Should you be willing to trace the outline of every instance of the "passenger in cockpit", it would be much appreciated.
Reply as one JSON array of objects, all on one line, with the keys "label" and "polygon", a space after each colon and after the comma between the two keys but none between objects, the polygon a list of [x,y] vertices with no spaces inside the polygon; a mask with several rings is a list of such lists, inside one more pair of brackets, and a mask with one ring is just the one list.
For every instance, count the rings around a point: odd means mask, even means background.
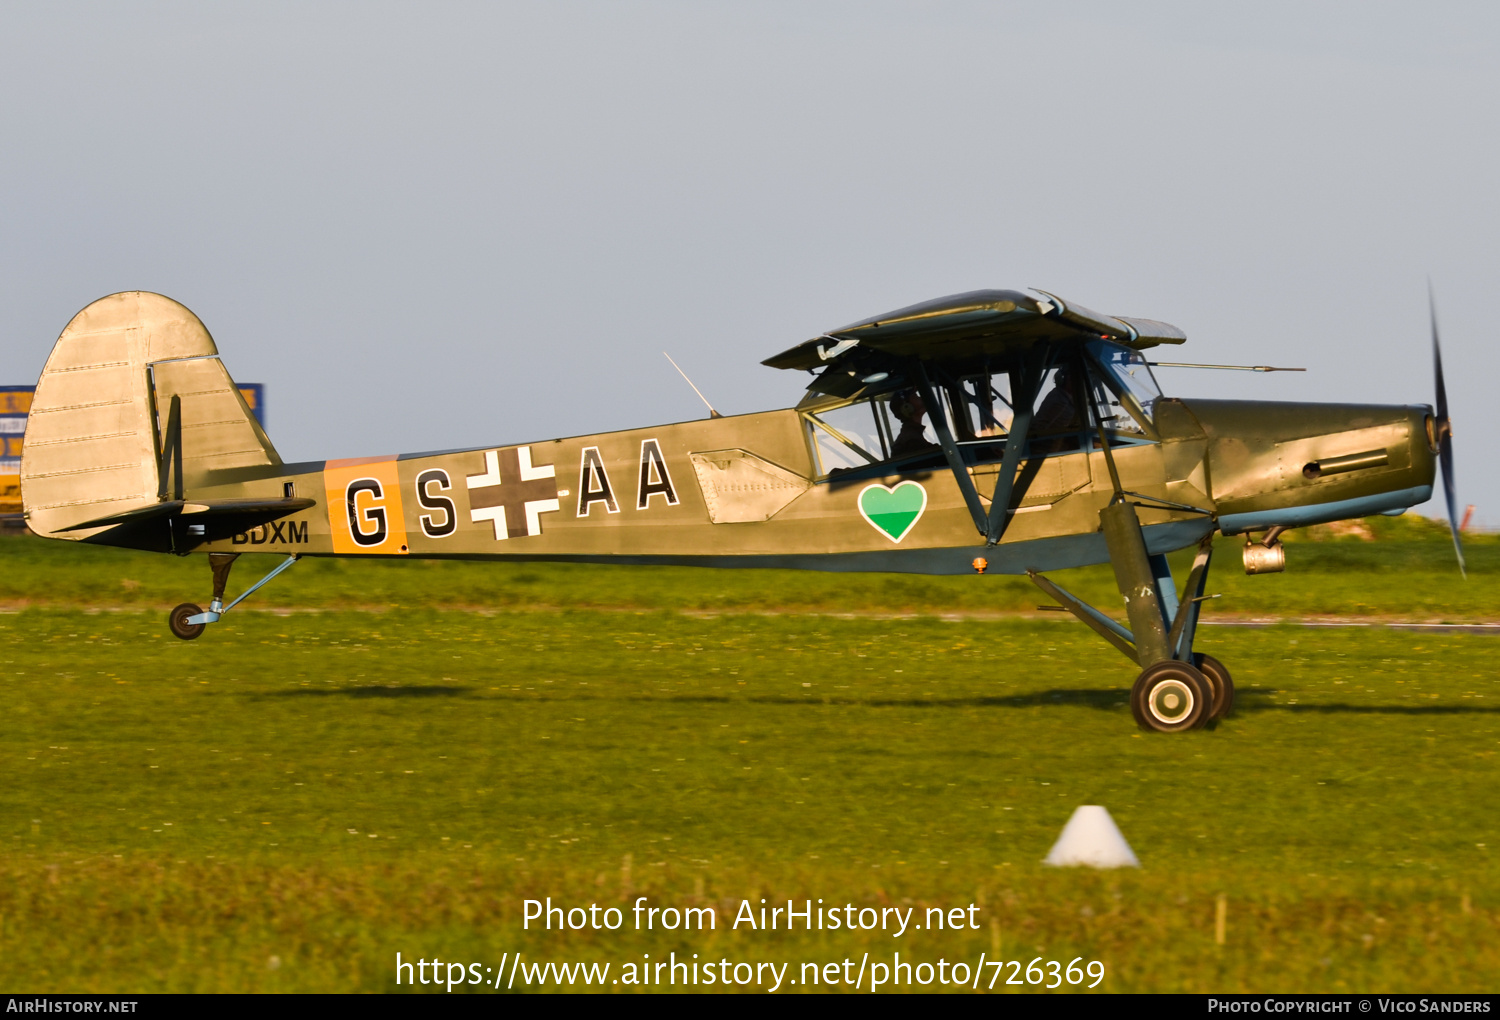
[{"label": "passenger in cockpit", "polygon": [[1069,366],[1057,368],[1053,378],[1053,387],[1040,404],[1033,419],[1032,431],[1035,438],[1030,445],[1033,452],[1043,454],[1078,449],[1078,437],[1065,435],[1082,427],[1077,389]]},{"label": "passenger in cockpit", "polygon": [[1043,400],[1034,417],[1033,428],[1037,434],[1042,435],[1050,433],[1071,431],[1080,427],[1078,408],[1069,368],[1065,366],[1056,371],[1053,381],[1053,388]]}]

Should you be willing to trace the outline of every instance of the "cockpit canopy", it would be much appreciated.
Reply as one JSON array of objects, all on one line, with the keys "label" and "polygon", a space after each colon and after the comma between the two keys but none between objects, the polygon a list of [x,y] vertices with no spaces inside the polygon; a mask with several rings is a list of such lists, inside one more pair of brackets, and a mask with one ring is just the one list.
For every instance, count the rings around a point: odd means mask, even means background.
[{"label": "cockpit canopy", "polygon": [[[904,308],[815,337],[765,361],[768,367],[806,369],[815,375],[799,408],[807,415],[824,476],[897,464],[921,467],[960,455],[969,465],[1002,458],[1016,414],[1015,393],[1033,410],[1025,451],[1026,457],[1090,449],[1099,443],[1099,425],[1112,444],[1155,440],[1152,407],[1161,394],[1140,351],[1163,343],[1180,344],[1187,338],[1180,328],[1154,320],[1103,315],[1043,291],[986,290],[950,296]],[[943,454],[933,415],[957,447]]]},{"label": "cockpit canopy", "polygon": [[[932,390],[892,376],[863,383],[864,392],[852,399],[813,392],[799,405],[808,421],[822,476],[833,477],[855,472],[872,474],[939,466],[945,462],[927,396],[935,397],[938,412],[968,464],[1001,460],[1016,416],[1013,394],[1023,389],[1020,363],[1001,370],[946,370],[940,365],[923,366]],[[1121,343],[1100,339],[1070,348],[1057,348],[1043,370],[1024,453],[1029,458],[1098,448],[1100,422],[1112,445],[1151,442],[1156,436],[1152,410],[1161,393],[1143,355]]]}]

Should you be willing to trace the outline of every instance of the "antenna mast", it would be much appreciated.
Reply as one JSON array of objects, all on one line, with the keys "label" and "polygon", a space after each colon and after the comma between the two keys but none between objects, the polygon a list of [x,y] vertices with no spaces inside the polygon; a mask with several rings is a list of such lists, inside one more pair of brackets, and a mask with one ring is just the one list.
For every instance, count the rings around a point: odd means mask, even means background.
[{"label": "antenna mast", "polygon": [[707,399],[675,361],[664,350],[663,354],[667,359],[703,402],[709,409],[711,418],[722,418],[723,416],[711,405]]}]

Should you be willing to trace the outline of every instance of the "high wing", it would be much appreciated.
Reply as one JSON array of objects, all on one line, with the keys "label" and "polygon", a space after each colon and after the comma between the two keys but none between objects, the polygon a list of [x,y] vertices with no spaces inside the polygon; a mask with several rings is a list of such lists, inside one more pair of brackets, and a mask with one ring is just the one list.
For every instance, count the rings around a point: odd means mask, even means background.
[{"label": "high wing", "polygon": [[1102,338],[1116,341],[1138,350],[1162,344],[1182,344],[1187,335],[1176,326],[1155,320],[1102,314],[1043,291],[1039,297],[1013,290],[978,290],[922,302],[834,330],[804,342],[762,362],[772,368],[816,370],[828,368],[809,389],[846,398],[864,389],[864,378],[881,372],[896,373],[913,359],[949,363],[1004,361],[1021,355],[1038,343],[1063,344]]}]

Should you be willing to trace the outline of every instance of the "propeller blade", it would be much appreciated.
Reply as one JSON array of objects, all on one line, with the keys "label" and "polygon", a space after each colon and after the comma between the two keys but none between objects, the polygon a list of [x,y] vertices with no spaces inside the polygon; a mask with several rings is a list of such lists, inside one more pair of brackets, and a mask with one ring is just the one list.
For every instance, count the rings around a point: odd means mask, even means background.
[{"label": "propeller blade", "polygon": [[1462,576],[1466,577],[1466,566],[1460,542],[1457,496],[1455,490],[1452,439],[1445,382],[1442,364],[1435,302],[1429,281],[1429,305],[1435,377],[1435,405],[1436,425],[1439,435],[1439,465],[1443,484],[1448,519],[1455,552]]}]

